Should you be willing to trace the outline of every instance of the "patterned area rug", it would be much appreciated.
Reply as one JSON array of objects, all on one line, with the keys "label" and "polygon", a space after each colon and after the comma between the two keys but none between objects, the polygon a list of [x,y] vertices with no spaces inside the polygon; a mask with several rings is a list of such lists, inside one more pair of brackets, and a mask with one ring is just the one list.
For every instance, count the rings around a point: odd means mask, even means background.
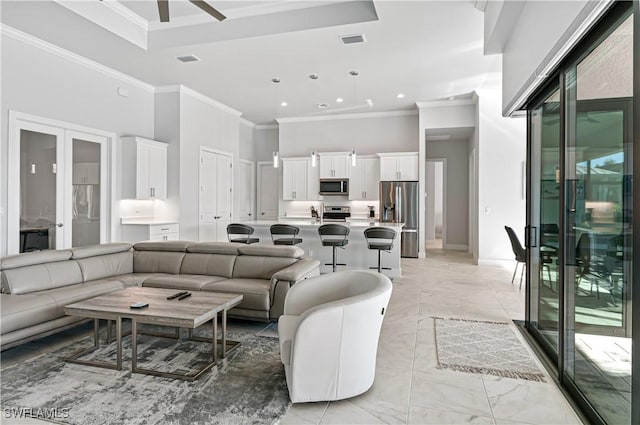
[{"label": "patterned area rug", "polygon": [[434,318],[438,363],[440,368],[472,373],[486,374],[498,376],[545,382],[544,375],[540,370],[535,361],[521,342],[510,325],[506,323],[475,321],[471,320]]},{"label": "patterned area rug", "polygon": [[[2,409],[31,409],[57,413],[55,421],[59,423],[84,425],[97,424],[270,424],[278,422],[290,405],[283,367],[280,361],[278,338],[229,332],[229,339],[241,340],[241,345],[231,352],[210,371],[194,382],[130,373],[130,337],[123,338],[123,371],[118,371],[67,363],[61,359],[82,347],[92,346],[93,336],[71,346],[39,356],[6,369],[2,370],[1,395]],[[184,340],[177,344],[175,340],[140,335],[138,339],[139,366],[166,371],[185,371],[183,365],[198,366],[198,361],[205,361],[210,355],[210,344]],[[95,352],[100,360],[115,359],[115,342]]]}]

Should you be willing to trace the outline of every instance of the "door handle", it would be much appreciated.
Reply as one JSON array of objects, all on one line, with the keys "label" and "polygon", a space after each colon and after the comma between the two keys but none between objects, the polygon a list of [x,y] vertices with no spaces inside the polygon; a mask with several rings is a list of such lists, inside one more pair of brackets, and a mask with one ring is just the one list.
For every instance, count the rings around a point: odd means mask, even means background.
[{"label": "door handle", "polygon": [[265,215],[265,212],[261,212],[261,215]]},{"label": "door handle", "polygon": [[56,226],[60,228],[64,226],[64,224],[62,223],[55,223],[48,226],[52,228],[55,227],[56,227]]}]

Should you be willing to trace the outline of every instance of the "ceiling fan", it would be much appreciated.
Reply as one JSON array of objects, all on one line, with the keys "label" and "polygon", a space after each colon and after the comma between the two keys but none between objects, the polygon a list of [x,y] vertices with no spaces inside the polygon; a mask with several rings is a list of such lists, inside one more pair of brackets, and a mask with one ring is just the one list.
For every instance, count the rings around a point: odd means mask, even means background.
[{"label": "ceiling fan", "polygon": [[[187,0],[191,3],[213,17],[219,21],[222,21],[226,19],[226,16],[210,5],[203,0]],[[168,0],[157,0],[158,7],[160,19],[161,22],[169,22],[169,7]]]}]

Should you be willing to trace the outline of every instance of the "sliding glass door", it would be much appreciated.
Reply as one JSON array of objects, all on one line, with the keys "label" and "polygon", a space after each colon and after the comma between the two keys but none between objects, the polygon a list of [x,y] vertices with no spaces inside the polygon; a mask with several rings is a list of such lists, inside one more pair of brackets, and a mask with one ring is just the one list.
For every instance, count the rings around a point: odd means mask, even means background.
[{"label": "sliding glass door", "polygon": [[620,2],[616,4],[598,26],[564,62],[556,73],[530,103],[528,108],[529,142],[527,234],[528,250],[528,306],[527,327],[557,368],[559,381],[572,393],[594,422],[614,424],[631,424],[632,338],[633,194],[634,118],[633,114],[634,44],[631,3]]}]

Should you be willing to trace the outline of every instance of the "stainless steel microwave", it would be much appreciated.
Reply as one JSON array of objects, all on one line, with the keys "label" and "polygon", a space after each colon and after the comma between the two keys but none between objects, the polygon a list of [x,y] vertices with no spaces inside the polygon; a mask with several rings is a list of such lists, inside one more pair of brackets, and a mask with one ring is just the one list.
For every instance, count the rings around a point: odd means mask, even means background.
[{"label": "stainless steel microwave", "polygon": [[320,190],[319,194],[324,196],[333,195],[348,195],[348,189],[349,183],[348,179],[320,179]]}]

